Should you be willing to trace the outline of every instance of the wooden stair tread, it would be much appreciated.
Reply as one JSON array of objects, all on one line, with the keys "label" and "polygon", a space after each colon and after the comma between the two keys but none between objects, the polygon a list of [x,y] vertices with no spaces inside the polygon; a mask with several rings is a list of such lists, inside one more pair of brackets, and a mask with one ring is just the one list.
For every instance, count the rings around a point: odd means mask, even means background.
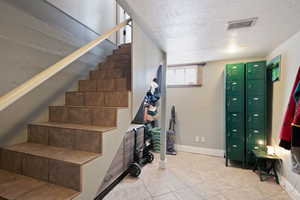
[{"label": "wooden stair tread", "polygon": [[131,47],[131,43],[126,43],[119,45],[119,48],[130,48]]},{"label": "wooden stair tread", "polygon": [[50,122],[37,122],[35,123],[31,123],[31,125],[47,126],[52,127],[63,128],[70,129],[83,130],[99,132],[101,133],[110,131],[116,129],[116,127],[112,127],[96,126],[87,125],[79,124],[64,123]]},{"label": "wooden stair tread", "polygon": [[41,157],[50,159],[62,161],[78,165],[82,165],[100,156],[102,154],[97,153],[82,151],[75,150],[63,148],[55,147],[47,145],[40,144],[34,143],[22,143],[20,144],[14,145],[9,147],[5,147],[4,149],[16,152],[24,153],[27,154]]},{"label": "wooden stair tread", "polygon": [[72,199],[80,193],[74,190],[52,184],[32,178],[16,174],[2,170],[0,170],[0,199],[9,200],[42,200],[40,199],[47,200],[68,200]]}]

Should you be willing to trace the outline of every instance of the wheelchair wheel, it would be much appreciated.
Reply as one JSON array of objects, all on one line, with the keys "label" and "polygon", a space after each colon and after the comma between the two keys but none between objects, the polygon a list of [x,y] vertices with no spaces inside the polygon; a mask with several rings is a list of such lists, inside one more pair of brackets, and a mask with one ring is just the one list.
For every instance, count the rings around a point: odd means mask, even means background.
[{"label": "wheelchair wheel", "polygon": [[148,163],[152,163],[154,159],[154,157],[153,153],[149,152],[145,155],[146,160]]},{"label": "wheelchair wheel", "polygon": [[129,170],[129,174],[134,177],[138,177],[141,173],[141,169],[142,170],[140,165],[137,163],[132,163],[131,165],[130,163],[128,170]]}]

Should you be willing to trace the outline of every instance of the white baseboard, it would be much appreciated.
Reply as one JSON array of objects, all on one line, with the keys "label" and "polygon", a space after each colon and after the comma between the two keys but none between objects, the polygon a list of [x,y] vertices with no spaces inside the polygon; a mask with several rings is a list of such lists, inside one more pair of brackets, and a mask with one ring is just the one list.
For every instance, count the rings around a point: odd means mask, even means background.
[{"label": "white baseboard", "polygon": [[181,145],[176,145],[177,152],[178,151],[194,153],[197,153],[207,155],[220,157],[224,157],[224,155],[225,151],[220,149],[216,149],[204,148],[191,146]]},{"label": "white baseboard", "polygon": [[280,184],[293,200],[299,200],[300,198],[300,192],[295,189],[295,188],[285,177],[281,176],[280,177]]}]

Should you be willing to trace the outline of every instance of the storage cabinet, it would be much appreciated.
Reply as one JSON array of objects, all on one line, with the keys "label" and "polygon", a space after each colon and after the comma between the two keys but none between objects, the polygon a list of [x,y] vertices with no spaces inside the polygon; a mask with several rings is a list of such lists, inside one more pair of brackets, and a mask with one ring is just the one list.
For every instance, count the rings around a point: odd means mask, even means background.
[{"label": "storage cabinet", "polygon": [[230,64],[226,65],[225,77],[226,103],[226,165],[228,165],[228,160],[239,161],[245,164],[252,164],[253,162],[252,150],[262,148],[266,145],[267,115],[267,93],[266,89],[267,85],[266,74],[266,61],[260,61],[258,62],[244,63]]},{"label": "storage cabinet", "polygon": [[246,95],[247,102],[246,109],[247,116],[246,127],[246,160],[248,165],[254,164],[254,158],[252,150],[260,149],[265,147],[267,138],[267,132],[266,134],[267,128],[267,75],[266,64],[265,60],[260,62],[254,62],[246,64],[246,86],[247,84]]},{"label": "storage cabinet", "polygon": [[245,146],[245,120],[244,114],[245,110],[244,107],[245,91],[244,87],[245,83],[245,78],[244,74],[245,68],[243,63],[239,63],[237,64],[232,64],[226,65],[226,142],[226,161],[231,160],[244,162],[245,160],[244,152]]}]

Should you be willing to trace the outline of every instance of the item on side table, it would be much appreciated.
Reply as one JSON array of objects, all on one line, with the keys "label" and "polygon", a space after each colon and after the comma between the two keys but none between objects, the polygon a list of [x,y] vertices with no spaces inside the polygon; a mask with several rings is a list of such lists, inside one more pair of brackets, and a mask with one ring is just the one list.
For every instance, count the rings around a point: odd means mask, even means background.
[{"label": "item on side table", "polygon": [[176,115],[175,106],[173,105],[171,109],[171,117],[169,125],[169,130],[167,132],[167,154],[172,155],[177,155],[177,153],[175,149],[176,135],[175,129],[176,119]]}]

